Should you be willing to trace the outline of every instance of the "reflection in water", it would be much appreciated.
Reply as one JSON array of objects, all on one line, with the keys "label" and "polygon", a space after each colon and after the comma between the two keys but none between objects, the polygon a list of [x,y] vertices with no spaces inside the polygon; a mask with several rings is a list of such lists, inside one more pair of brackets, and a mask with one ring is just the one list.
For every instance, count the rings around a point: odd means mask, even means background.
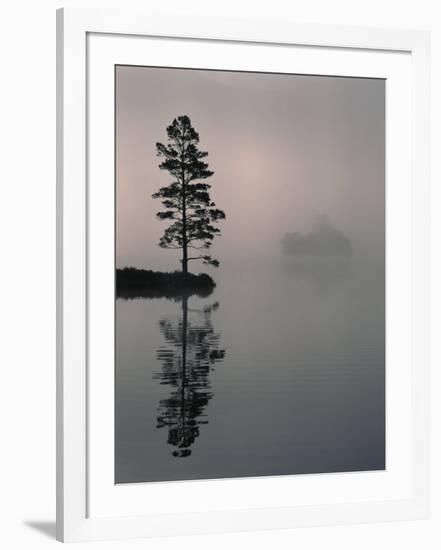
[{"label": "reflection in water", "polygon": [[[120,299],[116,301],[115,437],[115,483],[131,483],[354,471],[382,470],[385,466],[385,357],[384,264],[365,261],[353,256],[349,258],[285,258],[281,261],[232,261],[221,268],[213,295],[202,299],[194,295],[177,302],[175,297]],[[219,300],[220,309],[203,307]]]},{"label": "reflection in water", "polygon": [[219,348],[220,334],[214,331],[211,320],[211,315],[219,306],[218,302],[199,310],[188,308],[188,296],[182,296],[181,301],[182,311],[179,319],[163,318],[159,324],[167,345],[158,348],[157,357],[163,370],[154,373],[154,378],[160,380],[160,384],[170,386],[171,392],[169,397],[160,400],[158,409],[157,428],[168,427],[168,443],[176,448],[172,454],[176,457],[186,457],[191,455],[191,446],[199,435],[199,426],[207,423],[205,409],[213,394],[210,385],[209,375],[215,364],[223,360],[226,351]]},{"label": "reflection in water", "polygon": [[309,257],[285,259],[282,265],[285,272],[288,276],[300,282],[304,282],[309,286],[320,296],[325,297],[332,293],[338,286],[344,286],[351,274],[353,266],[352,258],[338,257],[320,257],[313,256]]}]

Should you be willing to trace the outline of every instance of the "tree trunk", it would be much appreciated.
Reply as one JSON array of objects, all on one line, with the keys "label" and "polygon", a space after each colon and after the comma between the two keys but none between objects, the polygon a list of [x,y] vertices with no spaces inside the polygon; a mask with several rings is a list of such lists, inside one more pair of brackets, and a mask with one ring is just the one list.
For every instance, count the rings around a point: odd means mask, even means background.
[{"label": "tree trunk", "polygon": [[185,193],[184,196],[184,204],[182,214],[182,220],[183,224],[182,231],[182,261],[181,259],[182,265],[182,272],[186,274],[188,271],[188,257],[187,234],[187,226],[185,202]]},{"label": "tree trunk", "polygon": [[182,265],[182,272],[186,274],[188,271],[188,260],[187,247],[186,243],[184,243],[183,250],[182,261],[181,259]]},{"label": "tree trunk", "polygon": [[186,190],[185,179],[184,160],[184,156],[182,151],[181,154],[181,163],[182,193],[182,199],[183,203],[182,208],[182,239],[183,243],[182,266],[182,272],[187,274],[188,270],[187,232],[186,206]]}]

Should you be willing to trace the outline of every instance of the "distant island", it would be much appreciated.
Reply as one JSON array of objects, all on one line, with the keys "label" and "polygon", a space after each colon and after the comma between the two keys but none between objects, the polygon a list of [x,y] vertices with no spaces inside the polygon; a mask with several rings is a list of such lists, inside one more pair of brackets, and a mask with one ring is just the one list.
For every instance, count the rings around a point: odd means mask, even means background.
[{"label": "distant island", "polygon": [[202,297],[210,295],[216,285],[214,281],[209,275],[202,273],[197,275],[192,273],[184,273],[180,271],[170,272],[163,272],[140,269],[132,267],[124,267],[126,268],[116,270],[116,296],[128,299],[140,297],[151,298],[159,298],[163,297],[170,298],[194,295]]},{"label": "distant island", "polygon": [[329,257],[347,257],[353,255],[353,249],[351,241],[342,230],[335,228],[326,216],[322,216],[316,222],[310,232],[304,234],[299,232],[290,233],[286,233],[281,240],[281,244],[282,252],[288,256],[306,256]]}]

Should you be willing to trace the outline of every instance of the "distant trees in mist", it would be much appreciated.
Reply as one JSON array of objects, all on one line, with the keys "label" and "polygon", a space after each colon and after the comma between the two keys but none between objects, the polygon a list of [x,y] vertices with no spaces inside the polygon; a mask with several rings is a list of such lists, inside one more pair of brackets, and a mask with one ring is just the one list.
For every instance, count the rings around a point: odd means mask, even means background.
[{"label": "distant trees in mist", "polygon": [[322,216],[316,222],[310,232],[306,233],[295,232],[291,233],[286,233],[281,240],[281,244],[282,252],[287,255],[333,256],[352,256],[353,250],[351,240],[345,235],[343,231],[333,226],[330,220],[326,216]]}]

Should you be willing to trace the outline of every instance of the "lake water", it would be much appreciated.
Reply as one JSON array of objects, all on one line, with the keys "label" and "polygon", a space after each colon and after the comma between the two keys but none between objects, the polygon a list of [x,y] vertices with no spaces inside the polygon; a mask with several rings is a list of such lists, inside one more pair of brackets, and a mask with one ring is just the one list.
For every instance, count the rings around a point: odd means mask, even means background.
[{"label": "lake water", "polygon": [[116,483],[330,472],[379,470],[385,468],[385,351],[384,264],[342,259],[285,260],[278,258],[271,261],[226,261],[213,273],[217,286],[211,295],[204,298],[192,297],[177,300],[162,298],[116,299]]}]

